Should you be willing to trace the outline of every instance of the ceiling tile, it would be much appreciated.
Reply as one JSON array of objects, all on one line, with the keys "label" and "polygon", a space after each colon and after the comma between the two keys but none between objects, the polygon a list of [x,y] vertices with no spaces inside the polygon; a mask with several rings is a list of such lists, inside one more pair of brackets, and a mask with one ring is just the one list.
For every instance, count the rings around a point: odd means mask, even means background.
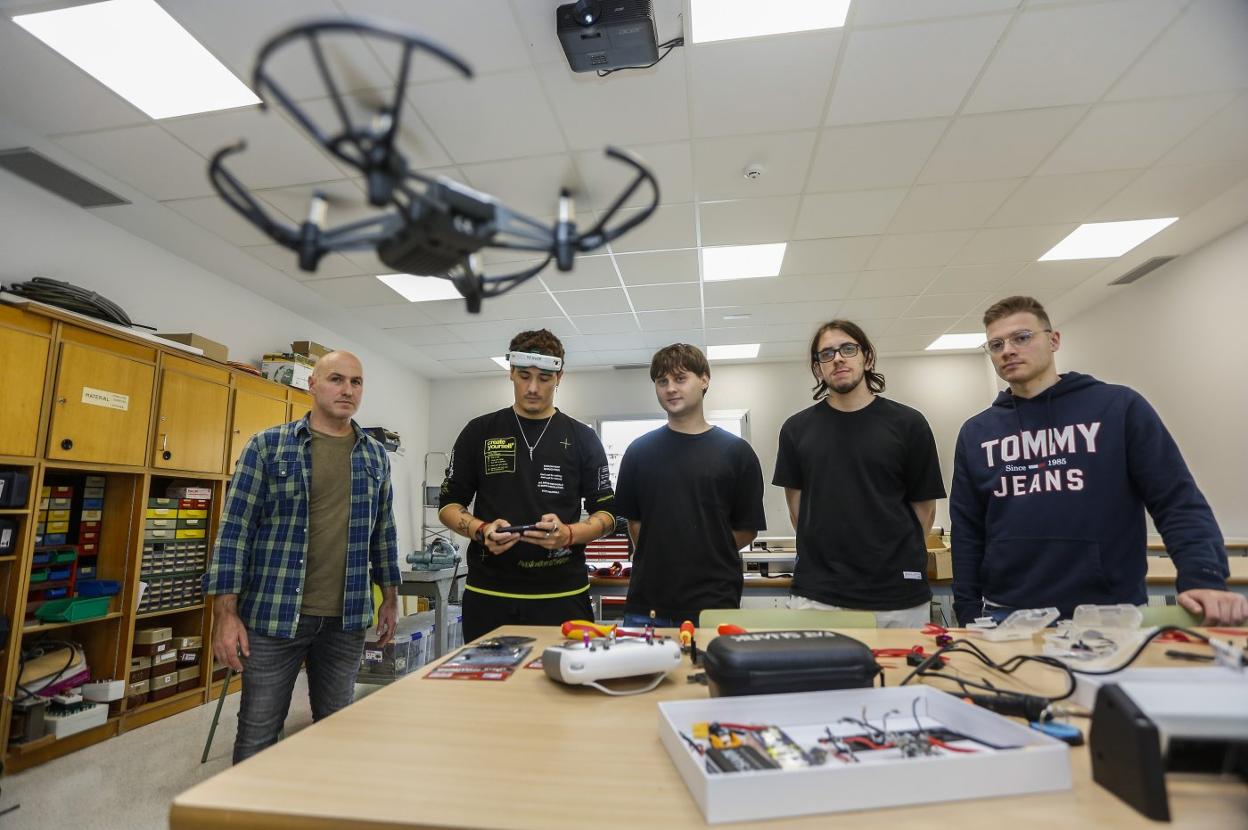
[{"label": "ceiling tile", "polygon": [[1244,47],[1245,34],[1248,30],[1248,5],[1240,0],[1200,0],[1189,5],[1182,18],[1167,30],[1161,37],[1109,92],[1106,99],[1113,100],[1248,87],[1248,51]]},{"label": "ceiling tile", "polygon": [[939,276],[926,289],[932,293],[966,293],[994,291],[1018,273],[1023,266],[1019,264],[993,264],[989,265],[951,266],[942,269]]},{"label": "ceiling tile", "polygon": [[642,348],[640,349],[616,350],[602,350],[594,352],[595,358],[603,364],[613,366],[636,365],[648,365],[652,357],[652,351]]},{"label": "ceiling tile", "polygon": [[967,102],[965,112],[1027,109],[1097,101],[1164,27],[1180,12],[1172,0],[1131,0],[1122,2],[1023,10],[1010,28]]},{"label": "ceiling tile", "polygon": [[[545,292],[531,292],[506,295],[485,300],[478,315],[469,313],[464,302],[456,299],[423,303],[423,312],[432,319],[442,324],[471,324],[480,321],[526,321],[530,318],[557,316],[560,312],[550,295]],[[461,339],[484,339],[465,337]]]},{"label": "ceiling tile", "polygon": [[542,272],[542,281],[553,291],[619,287],[619,280],[610,255],[602,255],[576,258],[572,272],[560,272],[553,264]]},{"label": "ceiling tile", "polygon": [[207,174],[208,161],[155,125],[143,126],[64,136],[56,140],[57,144],[107,174],[136,188],[154,200],[164,200],[207,196],[214,193]]},{"label": "ceiling tile", "polygon": [[559,337],[578,334],[565,316],[519,320],[503,325],[494,321],[479,321],[450,324],[447,327],[453,335],[467,342],[498,342],[497,354],[501,355],[507,351],[508,344],[513,336],[521,331],[530,330],[547,329]]},{"label": "ceiling tile", "polygon": [[1248,161],[1248,92],[1240,96],[1176,146],[1161,159],[1161,165]]},{"label": "ceiling tile", "polygon": [[351,314],[355,317],[379,329],[384,329],[418,325],[425,326],[434,326],[434,321],[423,313],[419,308],[424,303],[408,303],[404,305],[379,305],[352,309]]},{"label": "ceiling tile", "polygon": [[949,123],[946,118],[830,128],[823,131],[812,164],[807,189],[811,192],[907,187],[914,181]]},{"label": "ceiling tile", "polygon": [[[814,131],[698,139],[693,146],[693,152],[696,194],[699,200],[743,199],[801,193],[803,189],[816,135]],[[749,179],[744,173],[748,168],[761,172],[757,179]]]},{"label": "ceiling tile", "polygon": [[561,54],[557,60],[539,66],[537,71],[548,92],[558,123],[572,148],[602,150],[606,136],[611,144],[629,145],[689,139],[688,99],[686,92],[685,50],[677,50],[656,67],[619,73],[601,79],[594,73],[573,73]]},{"label": "ceiling tile", "polygon": [[874,269],[930,267],[939,267],[948,263],[954,255],[973,235],[971,231],[943,231],[917,234],[892,234],[883,236],[868,265]]},{"label": "ceiling tile", "polygon": [[671,309],[701,309],[701,286],[697,283],[680,284],[637,287],[628,288],[628,294],[632,301],[633,308],[638,311],[657,311]]},{"label": "ceiling tile", "polygon": [[940,0],[939,4],[924,0],[872,0],[866,3],[856,3],[852,6],[853,22],[854,26],[862,26],[906,22],[981,13],[1014,10],[1022,0]]},{"label": "ceiling tile", "polygon": [[701,242],[703,246],[755,244],[768,243],[788,240],[791,234],[800,196],[784,196],[730,201],[698,203],[699,213]]},{"label": "ceiling tile", "polygon": [[698,253],[696,249],[687,250],[616,254],[615,261],[627,286],[697,281],[699,277]]},{"label": "ceiling tile", "polygon": [[829,108],[828,124],[836,124],[897,120],[951,115],[956,111],[1010,18],[1009,14],[1002,14],[871,30],[854,30],[850,35]]},{"label": "ceiling tile", "polygon": [[961,182],[917,186],[912,189],[895,214],[889,226],[890,233],[903,233],[980,227],[1019,184],[1021,179]]},{"label": "ceiling tile", "polygon": [[[1143,173],[1129,185],[1091,214],[1091,220],[1107,220],[1183,216],[1187,215],[1248,176],[1248,161],[1229,164],[1210,164],[1164,167],[1156,167]],[[1243,138],[1248,144],[1248,133]]]},{"label": "ceiling tile", "polygon": [[[167,207],[214,234],[236,245],[258,245],[272,241],[216,196],[201,198],[169,201],[162,203]],[[295,253],[284,248],[293,262]]]},{"label": "ceiling tile", "polygon": [[1102,204],[1139,174],[1137,170],[1117,170],[1057,176],[1035,176],[1026,180],[993,215],[987,224],[997,226],[1035,225],[1068,222],[1081,222],[1098,206]]},{"label": "ceiling tile", "polygon": [[619,313],[617,314],[604,314],[573,317],[572,322],[580,333],[587,335],[628,333],[639,331],[639,327],[635,316],[630,313]]},{"label": "ceiling tile", "polygon": [[819,124],[842,37],[839,29],[687,46],[691,67],[689,97],[692,103],[693,134],[698,137],[813,128]]},{"label": "ceiling tile", "polygon": [[803,276],[751,279],[704,283],[703,296],[707,307],[740,306],[750,306],[768,303],[796,303],[800,302],[821,303],[828,300],[836,300],[848,296],[857,278],[854,273],[826,276]]},{"label": "ceiling tile", "polygon": [[[420,332],[439,330],[445,333],[442,340],[432,340],[428,343],[419,345],[417,350],[425,356],[438,361],[479,357],[499,356],[499,344],[494,341],[471,343],[455,342],[449,331],[441,327],[412,327],[413,336],[421,338]],[[395,329],[390,332],[404,331],[401,329]]]},{"label": "ceiling tile", "polygon": [[797,239],[864,236],[882,233],[906,195],[906,189],[890,189],[807,195],[803,197],[793,237]]},{"label": "ceiling tile", "polygon": [[503,378],[502,369],[488,357],[447,360],[441,361],[442,365],[460,374],[485,375],[496,374]]},{"label": "ceiling tile", "polygon": [[790,341],[794,339],[794,331],[792,326],[787,324],[773,324],[731,328],[708,328],[706,335],[706,342],[707,346]]},{"label": "ceiling tile", "polygon": [[622,288],[613,288],[557,292],[555,296],[559,304],[570,317],[589,314],[631,313],[628,298]]},{"label": "ceiling tile", "polygon": [[[328,254],[321,259],[315,272],[306,272],[299,268],[296,253],[282,245],[271,244],[246,247],[242,250],[263,262],[302,282],[313,280],[359,275],[360,271],[356,265],[339,254]],[[401,300],[403,298],[375,279],[375,275],[369,276],[388,293],[380,293],[376,296],[388,298],[391,294]],[[165,203],[171,206],[184,203]],[[362,303],[359,305],[368,305],[374,303]]]},{"label": "ceiling tile", "polygon": [[[694,204],[667,204],[659,206],[647,220],[611,243],[611,250],[618,252],[657,251],[695,247]],[[623,222],[640,212],[639,209],[623,209],[617,215],[615,223]]]},{"label": "ceiling tile", "polygon": [[888,336],[924,335],[930,338],[946,332],[961,319],[960,315],[952,316],[918,317],[907,317],[896,320],[889,326],[886,332]]},{"label": "ceiling tile", "polygon": [[1109,260],[1099,259],[1097,260],[1080,260],[1033,262],[1027,266],[1006,283],[1010,288],[1016,290],[1065,289],[1081,284],[1093,275],[1101,271],[1109,264]]},{"label": "ceiling tile", "polygon": [[886,336],[879,338],[876,342],[877,348],[881,354],[895,354],[921,352],[936,338],[930,335],[901,335],[897,336]]},{"label": "ceiling tile", "polygon": [[[913,302],[914,297],[892,297],[888,298],[861,298],[848,300],[839,308],[838,315],[841,319],[860,320],[871,320],[880,321],[900,317]],[[864,329],[868,327],[863,325]]]},{"label": "ceiling tile", "polygon": [[760,344],[759,358],[778,362],[782,360],[792,360],[797,361],[804,360],[808,346],[806,341],[780,341],[778,342],[766,342]]},{"label": "ceiling tile", "polygon": [[388,304],[398,305],[408,302],[373,276],[349,276],[338,278],[321,279],[305,281],[304,285],[318,294],[345,308],[350,308]]},{"label": "ceiling tile", "polygon": [[1026,176],[1032,173],[1086,112],[1086,107],[1077,106],[1051,109],[960,117],[952,126],[928,161],[919,178],[923,183],[966,180],[997,179]]},{"label": "ceiling tile", "polygon": [[[553,264],[548,264],[545,268],[523,282],[508,289],[507,294],[512,295],[531,293],[542,293],[546,291],[545,281],[549,279],[552,283],[565,287],[571,287],[571,282],[576,279],[570,274],[566,274],[558,271]],[[522,273],[536,266],[542,260],[529,260],[520,262],[493,263],[487,262],[482,265],[481,271],[484,276],[493,277],[502,277]],[[579,258],[576,262],[576,268],[580,270],[582,262]]]},{"label": "ceiling tile", "polygon": [[850,294],[850,298],[872,298],[905,296],[910,297],[920,295],[936,277],[938,269],[933,268],[925,269],[907,269],[868,271],[862,273]]},{"label": "ceiling tile", "polygon": [[[818,324],[832,319],[840,303],[838,298],[829,298],[814,302],[772,302],[739,306],[726,306],[706,309],[706,328],[728,328],[767,324],[794,324],[799,336],[810,336]],[[739,317],[747,314],[746,319],[724,320],[725,316]]]},{"label": "ceiling tile", "polygon": [[647,332],[668,331],[678,329],[687,329],[700,328],[702,324],[702,313],[700,308],[652,311],[639,311],[637,315],[643,331]]},{"label": "ceiling tile", "polygon": [[1229,95],[1217,94],[1097,105],[1087,117],[1058,147],[1038,171],[1042,174],[1053,174],[1148,167],[1231,99]]},{"label": "ceiling tile", "polygon": [[255,107],[160,121],[163,128],[204,157],[210,158],[223,147],[245,140],[247,149],[225,160],[225,166],[248,188],[280,187],[294,184],[340,179],[344,174],[304,133],[272,110],[262,112]]},{"label": "ceiling tile", "polygon": [[643,334],[644,343],[646,348],[656,350],[675,343],[687,343],[701,347],[705,344],[704,335],[700,327],[696,329],[671,330],[648,332]]},{"label": "ceiling tile", "polygon": [[950,317],[955,319],[967,313],[985,300],[985,295],[981,293],[965,293],[961,294],[928,294],[918,297],[903,315],[908,318]]},{"label": "ceiling tile", "polygon": [[446,351],[432,352],[422,349],[422,353],[435,359],[460,358],[490,356],[479,354],[467,348],[468,344],[461,343],[445,326],[411,326],[387,329],[388,334],[409,345],[424,347],[438,345],[443,346]]},{"label": "ceiling tile", "polygon": [[[643,335],[639,332],[632,333],[612,334],[596,334],[584,336],[582,345],[585,350],[599,352],[612,350],[641,349],[645,347]],[[649,360],[649,354],[645,359]]]},{"label": "ceiling tile", "polygon": [[824,274],[856,271],[863,268],[878,242],[878,236],[861,236],[829,239],[796,240],[788,242],[781,270],[782,275]]},{"label": "ceiling tile", "polygon": [[956,265],[973,265],[1016,262],[1022,263],[1036,260],[1075,229],[1075,224],[1032,226],[985,229],[977,232],[966,245],[950,262]]},{"label": "ceiling tile", "polygon": [[[458,79],[416,86],[409,91],[409,98],[447,151],[457,163],[463,163],[548,154],[565,150],[564,142],[535,74],[530,68],[499,74],[476,77],[470,81]],[[506,128],[483,128],[482,118],[488,117],[490,123]]]},{"label": "ceiling tile", "polygon": [[[693,201],[693,183],[690,141],[641,145],[624,148],[638,156],[652,172],[658,182],[661,202],[667,204]],[[631,183],[635,175],[632,167],[616,159],[606,156],[602,149],[575,152],[575,158],[585,190],[579,198],[601,211],[607,209]],[[643,185],[623,203],[628,207],[641,207],[649,204],[653,196],[649,186]]]},{"label": "ceiling tile", "polygon": [[478,190],[491,195],[511,209],[533,216],[544,216],[557,211],[560,189],[565,187],[574,193],[583,189],[575,165],[570,154],[561,154],[460,165],[467,184]]}]

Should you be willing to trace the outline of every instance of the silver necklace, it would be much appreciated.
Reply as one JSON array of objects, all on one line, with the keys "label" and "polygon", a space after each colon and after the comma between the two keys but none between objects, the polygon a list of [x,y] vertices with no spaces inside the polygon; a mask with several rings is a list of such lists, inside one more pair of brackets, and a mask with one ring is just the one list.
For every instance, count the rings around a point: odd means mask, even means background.
[{"label": "silver necklace", "polygon": [[553,414],[549,417],[538,438],[531,446],[527,440],[527,436],[517,414],[513,408],[513,416],[515,417],[518,429],[523,440],[528,450],[531,462],[533,460],[535,449],[540,443],[553,418]]}]

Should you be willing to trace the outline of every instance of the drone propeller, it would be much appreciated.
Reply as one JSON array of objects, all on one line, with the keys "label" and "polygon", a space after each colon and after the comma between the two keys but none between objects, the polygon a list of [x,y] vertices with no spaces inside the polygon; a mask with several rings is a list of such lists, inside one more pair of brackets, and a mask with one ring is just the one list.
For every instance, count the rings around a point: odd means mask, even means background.
[{"label": "drone propeller", "polygon": [[[561,271],[571,271],[576,256],[600,248],[649,218],[659,203],[659,187],[651,171],[635,156],[609,146],[606,155],[631,168],[632,180],[590,229],[579,231],[575,216],[575,193],[570,187],[560,190],[557,222],[552,226],[512,210],[492,197],[447,178],[430,176],[410,168],[395,139],[400,132],[407,77],[414,52],[426,52],[447,63],[467,78],[473,76],[469,67],[456,56],[419,36],[356,20],[329,20],[300,25],[273,38],[261,48],[254,74],[254,88],[284,108],[307,132],[336,157],[358,169],[364,177],[369,204],[390,212],[336,226],[326,225],[335,202],[324,193],[312,196],[306,218],[297,226],[273,217],[225,166],[226,158],[245,149],[242,143],[219,150],[209,163],[210,182],[226,202],[272,239],[296,252],[301,270],[314,271],[326,252],[373,249],[382,261],[399,272],[448,278],[465,298],[469,312],[478,313],[483,299],[498,296],[531,278],[553,261]],[[374,93],[353,94],[356,112],[365,112],[367,123],[354,121],[329,67],[320,39],[325,34],[351,33],[397,43],[402,49],[394,92],[388,100]],[[332,101],[340,129],[327,130],[310,118],[267,71],[267,62],[278,49],[305,40]],[[477,264],[476,252],[488,247],[545,254],[545,260],[511,274],[484,276]],[[644,183],[650,189],[650,203],[637,213],[613,225],[617,213]]]}]

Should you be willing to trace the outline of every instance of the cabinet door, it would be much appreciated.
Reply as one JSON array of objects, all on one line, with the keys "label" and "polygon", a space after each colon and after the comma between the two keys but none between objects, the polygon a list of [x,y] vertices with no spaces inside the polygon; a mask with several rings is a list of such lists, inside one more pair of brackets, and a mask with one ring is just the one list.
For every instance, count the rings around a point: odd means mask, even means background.
[{"label": "cabinet door", "polygon": [[312,405],[312,399],[310,393],[300,392],[296,393],[292,391],[291,396],[290,411],[288,416],[288,420],[293,421],[301,419],[310,412]]},{"label": "cabinet door", "polygon": [[144,466],[145,459],[155,367],[120,355],[90,348],[71,342],[65,342],[61,343],[47,452],[48,459]]},{"label": "cabinet door", "polygon": [[232,427],[230,439],[230,457],[227,472],[232,473],[236,462],[248,440],[259,431],[286,422],[286,402],[239,389],[235,389]]},{"label": "cabinet door", "polygon": [[4,355],[2,367],[3,406],[0,406],[0,455],[19,456],[36,456],[39,421],[50,343],[48,338],[14,329],[0,328],[0,355]]},{"label": "cabinet door", "polygon": [[152,466],[156,468],[221,473],[224,453],[229,396],[229,388],[219,383],[166,369],[162,372],[159,413],[155,434]]}]

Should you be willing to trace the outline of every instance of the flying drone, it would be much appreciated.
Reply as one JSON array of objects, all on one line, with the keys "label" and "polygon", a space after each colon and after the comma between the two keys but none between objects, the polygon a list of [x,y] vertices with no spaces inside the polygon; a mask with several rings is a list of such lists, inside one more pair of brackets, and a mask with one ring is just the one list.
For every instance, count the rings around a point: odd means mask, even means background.
[{"label": "flying drone", "polygon": [[[622,150],[607,146],[605,154],[632,169],[633,177],[593,227],[581,232],[576,226],[573,197],[566,188],[559,192],[557,222],[552,226],[508,208],[493,197],[446,178],[429,176],[411,168],[396,144],[412,55],[419,51],[442,60],[468,79],[474,74],[468,65],[454,54],[420,36],[357,20],[325,20],[303,24],[271,38],[259,51],[252,88],[266,101],[271,97],[332,155],[359,170],[365,179],[369,205],[386,211],[370,218],[327,228],[329,200],[319,191],[311,197],[307,218],[297,226],[273,216],[224,165],[229,157],[246,149],[243,141],[216,152],[209,166],[210,181],[223,200],[270,238],[297,253],[299,268],[313,273],[326,253],[374,249],[380,260],[398,272],[449,279],[465,299],[469,313],[479,312],[483,298],[499,296],[541,272],[553,260],[560,271],[572,271],[575,256],[600,248],[645,221],[657,207],[660,189],[652,173],[639,159]],[[402,55],[392,98],[373,107],[367,124],[352,124],[344,98],[330,70],[321,37],[343,34],[397,43]],[[315,122],[270,74],[268,66],[275,54],[305,41],[330,98],[339,124],[328,129]],[[541,263],[510,274],[491,276],[481,274],[477,254],[483,248],[530,251],[546,255]],[[648,207],[613,225],[617,212],[646,183],[652,192]]]}]

